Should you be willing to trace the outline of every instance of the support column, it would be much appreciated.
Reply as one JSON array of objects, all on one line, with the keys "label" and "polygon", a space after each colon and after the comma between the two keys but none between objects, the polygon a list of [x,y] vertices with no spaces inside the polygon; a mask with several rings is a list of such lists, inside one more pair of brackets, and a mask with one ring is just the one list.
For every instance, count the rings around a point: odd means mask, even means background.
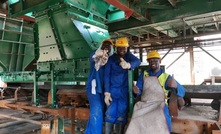
[{"label": "support column", "polygon": [[47,121],[41,121],[41,134],[51,134],[51,121],[45,120]]},{"label": "support column", "polygon": [[64,134],[64,118],[56,117],[54,120],[53,129],[55,130],[51,130],[56,134]]},{"label": "support column", "polygon": [[[139,57],[141,62],[143,62],[143,57],[142,48],[139,48]],[[145,56],[145,58],[146,58],[146,57]]]},{"label": "support column", "polygon": [[33,96],[34,100],[33,98],[34,103],[33,101],[34,105],[34,106],[38,106],[39,104],[39,96],[38,83],[38,78],[37,73],[38,72],[34,71],[34,87]]},{"label": "support column", "polygon": [[54,108],[55,108],[56,98],[56,92],[55,79],[54,69],[54,65],[51,63],[50,67],[51,65],[51,101],[52,99],[51,107]]},{"label": "support column", "polygon": [[191,81],[192,85],[195,85],[195,77],[194,64],[194,56],[193,47],[189,47],[190,59],[190,71]]},{"label": "support column", "polygon": [[132,117],[133,109],[134,102],[133,91],[133,70],[129,70],[128,72],[128,76],[129,90],[129,109],[130,117]]}]

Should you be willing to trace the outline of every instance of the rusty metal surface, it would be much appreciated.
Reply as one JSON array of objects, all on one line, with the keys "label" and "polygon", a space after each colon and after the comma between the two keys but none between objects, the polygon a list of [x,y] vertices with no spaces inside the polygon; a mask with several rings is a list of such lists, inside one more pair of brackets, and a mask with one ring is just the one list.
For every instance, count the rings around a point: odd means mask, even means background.
[{"label": "rusty metal surface", "polygon": [[59,134],[59,119],[57,118],[56,117],[53,121],[53,126],[52,133],[57,134]]},{"label": "rusty metal surface", "polygon": [[208,133],[212,133],[213,134],[214,131],[221,131],[217,129],[219,129],[216,123],[207,123],[208,131]]},{"label": "rusty metal surface", "polygon": [[172,132],[176,133],[187,134],[211,134],[212,132],[212,130],[216,130],[218,129],[215,123],[211,122],[197,121],[191,120],[187,120],[183,119],[173,118],[172,121]]},{"label": "rusty metal surface", "polygon": [[50,130],[51,126],[51,122],[47,120],[43,121],[41,121],[41,134],[49,134],[52,132]]},{"label": "rusty metal surface", "polygon": [[87,108],[75,108],[75,118],[78,119],[87,120],[89,117],[89,109]]},{"label": "rusty metal surface", "polygon": [[[87,108],[73,108],[71,109],[75,109],[70,112],[70,108],[65,107],[56,109],[40,107],[31,106],[30,103],[24,102],[19,102],[13,103],[13,101],[7,100],[1,100],[0,103],[0,107],[8,108],[18,110],[20,110],[32,112],[40,112],[42,113],[54,115],[54,116],[67,117],[79,119],[87,120],[89,116],[89,109]],[[72,112],[75,111],[75,115],[72,115]]]},{"label": "rusty metal surface", "polygon": [[56,94],[63,94],[64,92],[68,94],[69,95],[73,95],[73,92],[78,95],[85,95],[86,93],[86,87],[83,85],[84,86],[78,85],[75,86],[67,87],[68,86],[64,87],[66,86],[61,87],[63,86],[58,86],[58,90],[59,89]]},{"label": "rusty metal surface", "polygon": [[[71,123],[70,126],[64,126],[64,129],[69,131],[73,134],[75,132],[75,114],[76,114],[75,111],[75,110],[73,107],[72,109],[68,109],[68,113],[70,116],[69,115]],[[75,113],[74,115],[73,113],[74,113]]]},{"label": "rusty metal surface", "polygon": [[[27,90],[23,88],[19,87],[15,88],[8,88],[1,91],[1,98],[3,99],[4,96],[4,100],[0,100],[0,107],[9,109],[25,111],[25,112],[38,113],[45,115],[46,119],[45,117],[43,121],[41,121],[41,134],[50,134],[56,132],[54,131],[58,131],[56,127],[57,127],[59,122],[55,120],[57,119],[55,118],[67,119],[69,123],[64,126],[64,131],[68,131],[72,134],[74,134],[76,130],[74,129],[79,128],[85,128],[85,124],[87,120],[89,117],[89,111],[86,93],[85,88],[85,86],[58,86],[58,90],[56,94],[58,99],[59,106],[58,107],[60,108],[51,108],[49,104],[51,103],[51,96],[50,89],[46,91],[47,90],[39,90],[41,91],[45,91],[39,93],[40,97],[44,97],[43,99],[41,98],[41,105],[37,106],[34,106],[31,101],[32,90]],[[83,106],[85,107],[80,107]]]},{"label": "rusty metal surface", "polygon": [[[48,108],[40,107],[36,107],[29,104],[31,103],[25,102],[14,102],[14,100],[12,101],[1,100],[0,103],[1,106],[0,107],[3,107],[12,109],[17,110],[21,110],[29,112],[37,113],[41,113],[49,115],[53,115],[55,118],[58,117],[65,119],[67,118],[70,119],[71,122],[69,126],[65,126],[64,128],[65,130],[70,132],[73,134],[75,133],[75,129],[76,125],[75,121],[78,120],[84,120],[86,121],[89,117],[89,108],[80,108],[68,107],[64,107],[57,109]],[[52,129],[51,131],[52,120],[46,120],[41,122],[41,134],[50,134],[57,130],[56,128]],[[59,123],[55,121],[57,120],[53,120],[54,124],[54,127],[56,127],[58,124],[55,123]],[[78,124],[79,125],[80,121]]]},{"label": "rusty metal surface", "polygon": [[27,111],[36,113],[40,112],[41,113],[50,114],[56,116],[60,116],[67,117],[67,108],[54,109],[50,108],[36,107],[28,105],[19,105],[15,103],[16,104],[8,104],[10,103],[6,104],[7,107],[12,109],[19,110]]},{"label": "rusty metal surface", "polygon": [[66,105],[71,104],[71,105],[76,107],[81,106],[86,106],[87,102],[87,98],[85,89],[83,89],[85,88],[81,89],[81,86],[80,89],[59,89],[56,94],[57,94],[58,100],[59,98],[59,103],[62,105]]},{"label": "rusty metal surface", "polygon": [[221,134],[221,131],[219,130],[214,130],[213,129],[212,134]]}]

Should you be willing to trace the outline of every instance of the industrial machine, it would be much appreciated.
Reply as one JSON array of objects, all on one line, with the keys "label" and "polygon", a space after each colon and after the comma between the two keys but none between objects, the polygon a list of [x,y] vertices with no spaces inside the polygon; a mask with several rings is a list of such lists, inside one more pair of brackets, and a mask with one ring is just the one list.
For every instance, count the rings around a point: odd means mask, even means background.
[{"label": "industrial machine", "polygon": [[[114,40],[119,37],[128,37],[131,51],[138,51],[141,62],[144,54],[153,49],[159,50],[166,50],[168,54],[172,49],[183,49],[191,55],[191,65],[193,65],[193,48],[197,47],[201,49],[211,56],[220,63],[219,59],[204,50],[201,46],[213,46],[220,45],[220,38],[212,39],[194,39],[200,36],[220,33],[221,9],[221,0],[196,0],[192,1],[188,0],[10,0],[1,1],[0,32],[0,62],[1,96],[0,107],[53,115],[54,119],[47,119],[41,122],[41,132],[46,134],[55,132],[60,134],[69,131],[75,134],[76,128],[81,120],[87,120],[89,113],[89,108],[85,91],[85,86],[89,70],[89,56],[91,52],[97,49],[103,39],[110,38]],[[180,130],[174,128],[174,133],[191,133],[195,132],[216,134],[221,133],[220,124],[221,118],[216,123],[174,119],[173,121]],[[213,86],[212,89],[216,89],[215,98],[212,93],[208,98],[215,99],[219,103],[221,86]],[[195,90],[188,90],[186,98],[194,97],[202,98]],[[71,120],[70,126],[65,126],[66,119]],[[130,90],[132,87],[133,79],[130,79]],[[191,127],[191,123],[197,125],[196,129]],[[187,89],[193,89],[193,86],[186,86]],[[193,74],[191,74],[191,79],[194,84]],[[133,76],[133,71],[128,74]],[[210,91],[205,90],[205,94]],[[220,106],[216,107],[219,111]],[[133,102],[130,103],[132,108]],[[199,90],[203,89],[200,86]]]}]

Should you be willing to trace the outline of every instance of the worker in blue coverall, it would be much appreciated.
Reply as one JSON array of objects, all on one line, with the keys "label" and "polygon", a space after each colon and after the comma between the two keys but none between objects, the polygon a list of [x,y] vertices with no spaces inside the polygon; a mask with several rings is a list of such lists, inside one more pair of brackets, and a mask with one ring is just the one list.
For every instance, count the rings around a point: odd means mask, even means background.
[{"label": "worker in blue coverall", "polygon": [[110,39],[107,39],[103,41],[100,46],[96,51],[97,52],[92,52],[90,56],[90,72],[88,78],[88,80],[86,86],[86,91],[89,102],[90,110],[90,116],[88,120],[87,126],[85,132],[85,134],[102,134],[103,128],[104,107],[105,106],[104,101],[104,67],[107,62],[109,56],[112,55],[113,47],[114,44],[113,43]]},{"label": "worker in blue coverall", "polygon": [[171,124],[171,117],[169,113],[168,102],[170,92],[172,92],[176,94],[180,100],[180,102],[178,99],[180,105],[184,105],[184,101],[183,98],[185,94],[185,88],[176,81],[173,76],[170,75],[164,72],[164,70],[160,68],[161,59],[160,54],[156,51],[150,51],[147,56],[147,60],[149,64],[150,69],[144,70],[146,71],[142,72],[138,78],[137,82],[133,89],[133,92],[138,95],[141,95],[143,88],[143,81],[144,77],[152,76],[156,76],[158,79],[161,85],[162,86],[166,96],[165,100],[166,106],[165,104],[164,111],[165,115],[169,131],[171,132],[172,131]]},{"label": "worker in blue coverall", "polygon": [[129,46],[127,38],[122,37],[118,39],[115,44],[116,49],[116,53],[109,57],[109,59],[105,67],[105,102],[107,106],[107,109],[105,113],[105,134],[111,134],[113,130],[113,126],[115,123],[116,127],[116,133],[119,134],[123,134],[124,130],[124,127],[127,121],[128,109],[129,100],[128,83],[128,71],[129,69],[133,69],[139,66],[141,62],[140,61],[139,59],[129,52],[127,50]]}]

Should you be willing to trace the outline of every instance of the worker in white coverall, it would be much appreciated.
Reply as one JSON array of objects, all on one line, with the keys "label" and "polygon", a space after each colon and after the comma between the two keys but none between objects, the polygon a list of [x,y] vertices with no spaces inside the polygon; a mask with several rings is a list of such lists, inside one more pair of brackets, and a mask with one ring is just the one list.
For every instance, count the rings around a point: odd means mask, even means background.
[{"label": "worker in white coverall", "polygon": [[116,45],[116,51],[118,51],[111,56],[110,56],[107,63],[105,67],[105,102],[107,106],[107,109],[105,115],[105,134],[111,134],[113,130],[113,126],[115,123],[116,127],[116,133],[119,134],[123,134],[124,131],[124,127],[127,121],[128,113],[129,95],[128,90],[128,70],[133,69],[139,66],[141,62],[140,61],[139,59],[129,52],[127,52],[127,50],[129,46],[127,38],[119,38],[116,42],[115,47]]},{"label": "worker in white coverall", "polygon": [[152,76],[156,76],[158,79],[165,93],[166,98],[165,101],[166,104],[164,108],[164,112],[166,119],[169,131],[171,132],[172,131],[171,124],[171,117],[169,113],[168,105],[170,93],[168,92],[172,92],[176,94],[181,101],[179,104],[181,105],[185,105],[184,104],[182,97],[183,98],[185,94],[185,88],[176,81],[173,77],[168,74],[164,72],[164,70],[160,68],[161,59],[160,54],[156,51],[150,51],[147,56],[147,60],[149,64],[150,69],[148,69],[141,73],[136,84],[133,89],[134,93],[138,95],[141,95],[143,88],[143,81],[144,77]]},{"label": "worker in white coverall", "polygon": [[89,102],[90,108],[90,116],[88,120],[87,126],[85,132],[85,134],[102,134],[103,129],[103,120],[104,114],[103,116],[104,110],[104,66],[107,62],[109,56],[112,55],[113,47],[114,44],[113,43],[110,39],[107,39],[103,41],[100,46],[96,51],[97,52],[92,52],[90,56],[90,71],[86,87],[86,91]]}]

